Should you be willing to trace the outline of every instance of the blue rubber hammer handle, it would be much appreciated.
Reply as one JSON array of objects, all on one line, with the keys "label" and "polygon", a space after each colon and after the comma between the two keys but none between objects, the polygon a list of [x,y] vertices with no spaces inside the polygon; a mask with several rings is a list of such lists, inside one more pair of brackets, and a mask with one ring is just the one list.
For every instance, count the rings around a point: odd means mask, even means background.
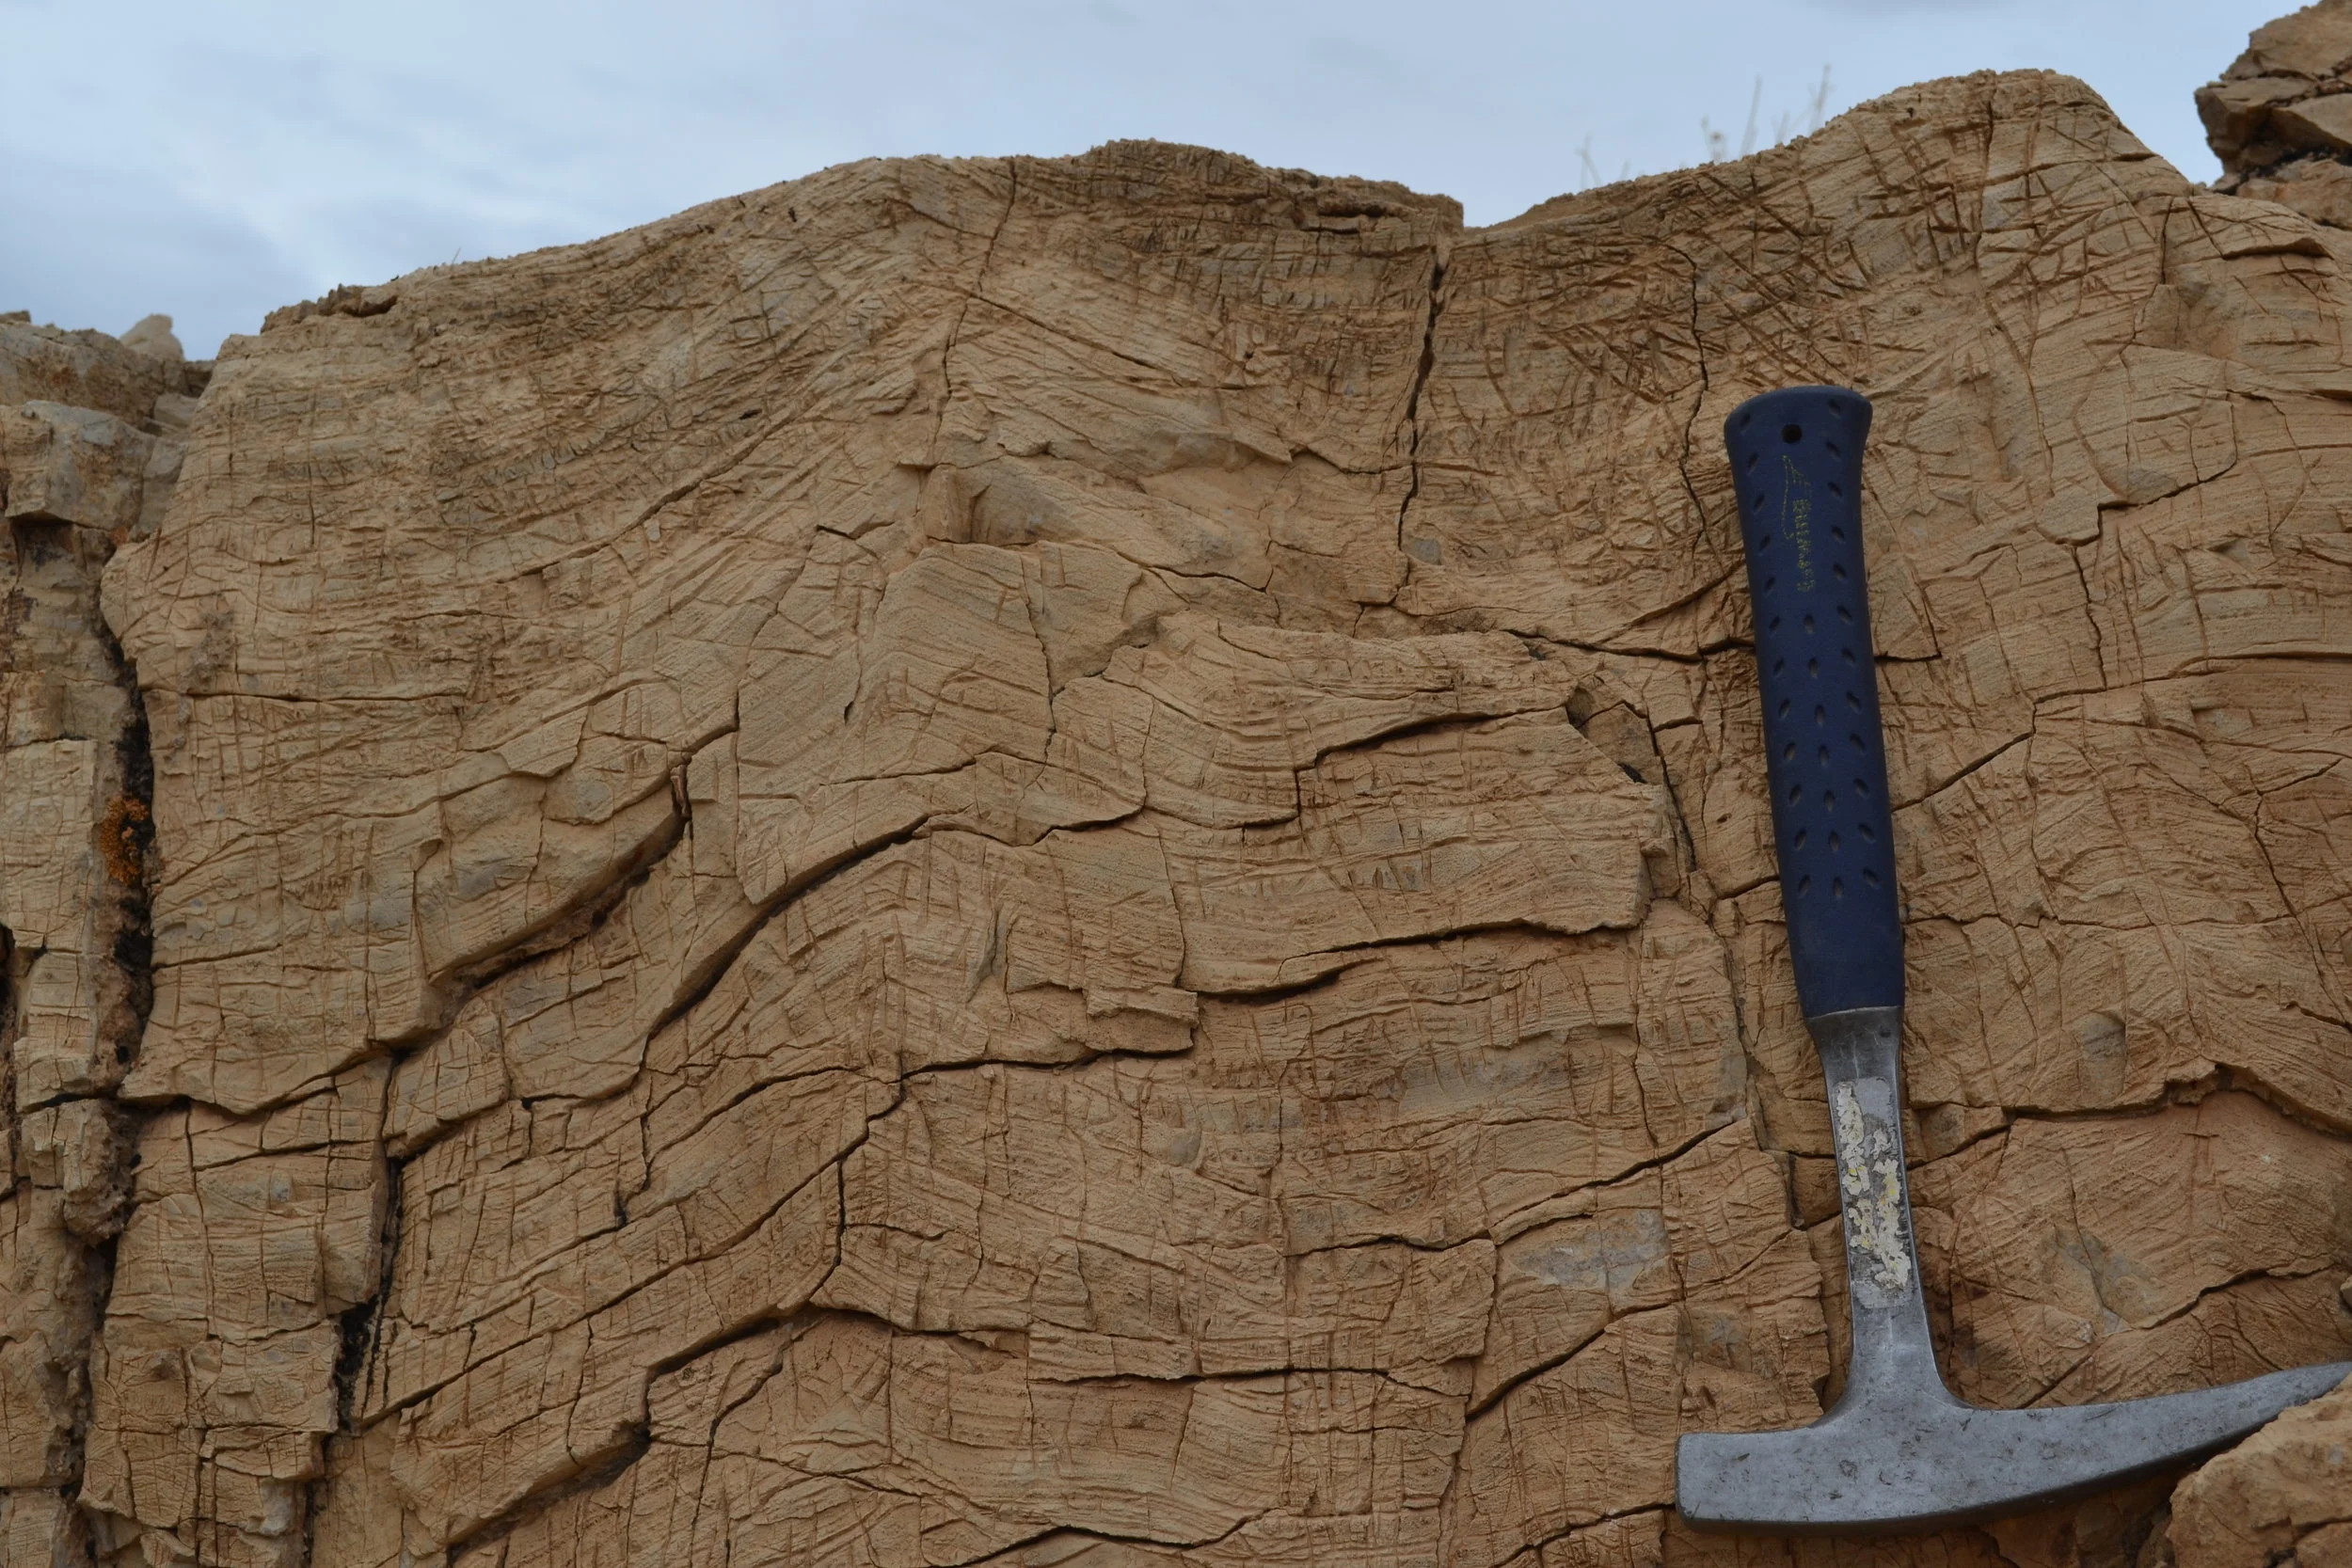
[{"label": "blue rubber hammer handle", "polygon": [[1806,1019],[1864,1007],[1901,1006],[1902,960],[1883,747],[1870,634],[1859,506],[1863,453],[1873,412],[1866,398],[1839,387],[1795,387],[1760,394],[1735,408],[1724,424],[1749,577],[1780,886],[1799,997]]}]

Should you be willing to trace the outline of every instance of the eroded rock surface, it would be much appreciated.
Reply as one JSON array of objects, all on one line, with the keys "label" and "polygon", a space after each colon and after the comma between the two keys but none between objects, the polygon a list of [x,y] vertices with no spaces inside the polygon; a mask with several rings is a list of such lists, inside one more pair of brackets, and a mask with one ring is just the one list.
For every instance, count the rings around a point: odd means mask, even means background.
[{"label": "eroded rock surface", "polygon": [[72,1499],[84,1479],[92,1341],[108,1287],[114,1242],[128,1211],[132,1120],[113,1096],[136,1048],[149,1002],[148,863],[150,778],[140,694],[99,610],[99,575],[119,546],[153,531],[177,473],[186,416],[206,372],[183,362],[161,317],[145,352],[98,333],[37,327],[20,313],[0,318],[0,1148],[8,1180],[0,1195],[0,1563],[70,1562],[87,1555],[87,1528]]},{"label": "eroded rock surface", "polygon": [[2332,1568],[2352,1561],[2352,1391],[2341,1386],[2335,1392],[2285,1414],[2237,1449],[2207,1464],[2182,1484],[2173,1497],[2169,1540],[2180,1562],[2224,1568],[2262,1568],[2283,1563],[2297,1568]]},{"label": "eroded rock surface", "polygon": [[2212,148],[2226,171],[2217,188],[2284,204],[2333,228],[2352,228],[2352,0],[2320,0],[2255,30],[2247,50],[2218,79],[2198,91],[2197,103]]},{"label": "eroded rock surface", "polygon": [[[1928,84],[1759,157],[1565,198],[1483,231],[1444,199],[1148,143],[1068,159],[854,164],[590,245],[338,291],[230,345],[191,424],[167,507],[127,370],[72,415],[24,414],[23,451],[113,452],[17,494],[103,498],[112,552],[89,652],[98,723],[11,731],[5,763],[59,802],[7,841],[8,927],[48,955],[135,954],[113,1003],[51,1018],[19,981],[10,1325],[59,1303],[7,1424],[7,1524],[119,1563],[405,1565],[1426,1563],[1546,1568],[1724,1561],[2123,1562],[2202,1538],[2158,1481],[2025,1521],[1858,1549],[1701,1537],[1669,1510],[1677,1433],[1809,1421],[1836,1392],[1844,1303],[1823,1094],[1783,956],[1722,415],[1768,385],[1837,380],[1877,403],[1866,513],[1910,938],[1910,1075],[1922,1244],[1954,1383],[1993,1404],[2134,1397],[2352,1353],[2352,626],[2351,242],[2289,208],[2192,187],[2068,78],[2025,72]],[[119,787],[154,832],[120,897],[57,881]]]}]

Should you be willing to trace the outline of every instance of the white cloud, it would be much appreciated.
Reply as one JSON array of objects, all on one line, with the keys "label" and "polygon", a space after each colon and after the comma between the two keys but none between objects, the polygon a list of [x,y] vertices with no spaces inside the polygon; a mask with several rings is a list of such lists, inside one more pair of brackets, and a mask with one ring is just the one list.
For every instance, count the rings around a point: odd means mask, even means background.
[{"label": "white cloud", "polygon": [[2044,65],[2087,76],[2148,142],[2197,177],[2211,173],[2189,97],[2284,0],[2078,0],[2064,7],[2010,0],[1466,0],[1448,8],[1392,0],[413,0],[392,10],[277,0],[116,0],[104,7],[6,1],[13,56],[42,67],[13,71],[0,142],[0,309],[27,306],[73,325],[122,325],[153,309],[175,314],[194,353],[290,299],[441,261],[580,239],[850,158],[919,152],[1057,154],[1130,135],[1209,143],[1283,166],[1387,178],[1461,198],[1471,222],[1496,221],[1582,182],[1581,148],[1605,176],[1675,166],[1703,157],[1702,115],[1738,142],[1756,77],[1763,77],[1762,127],[1801,108],[1824,62],[1836,67],[1833,111],[1914,80],[1987,66]]}]

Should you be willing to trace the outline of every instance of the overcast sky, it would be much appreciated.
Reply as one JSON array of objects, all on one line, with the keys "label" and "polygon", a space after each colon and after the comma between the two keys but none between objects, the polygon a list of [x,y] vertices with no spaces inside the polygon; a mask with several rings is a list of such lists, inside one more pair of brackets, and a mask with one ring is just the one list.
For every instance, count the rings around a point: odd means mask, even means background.
[{"label": "overcast sky", "polygon": [[1396,180],[1462,199],[1470,223],[1493,222],[1583,183],[1702,161],[1704,116],[1738,148],[1760,77],[1759,139],[1786,116],[1800,129],[1825,65],[1831,114],[1906,83],[1986,67],[2050,67],[2087,78],[2146,142],[2197,180],[2214,176],[2190,96],[2241,50],[2248,31],[2294,0],[404,0],[389,7],[323,0],[0,0],[0,42],[9,61],[0,135],[0,310],[119,332],[151,310],[170,313],[199,357],[278,305],[427,264],[585,239],[714,198],[872,154],[1070,154],[1109,138],[1142,136],[1211,144],[1275,165]]}]

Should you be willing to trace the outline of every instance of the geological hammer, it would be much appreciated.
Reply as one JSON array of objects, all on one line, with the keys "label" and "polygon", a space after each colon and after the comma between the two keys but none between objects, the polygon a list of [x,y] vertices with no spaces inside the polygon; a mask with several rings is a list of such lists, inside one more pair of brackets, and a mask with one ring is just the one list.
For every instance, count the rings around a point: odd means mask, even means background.
[{"label": "geological hammer", "polygon": [[1934,1356],[1914,1240],[1901,1126],[1900,1021],[1904,981],[1892,832],[1858,506],[1871,404],[1840,387],[1797,387],[1764,393],[1739,405],[1724,424],[1750,584],[1779,884],[1798,997],[1825,1074],[1847,1259],[1852,1344],[1843,1395],[1822,1420],[1794,1432],[1683,1434],[1677,1456],[1677,1508],[1692,1525],[1742,1532],[1867,1534],[1940,1527],[2022,1511],[2159,1471],[2236,1439],[2352,1375],[2352,1362],[2288,1370],[2212,1389],[2083,1406],[1995,1410],[1966,1405],[1946,1389]]}]

